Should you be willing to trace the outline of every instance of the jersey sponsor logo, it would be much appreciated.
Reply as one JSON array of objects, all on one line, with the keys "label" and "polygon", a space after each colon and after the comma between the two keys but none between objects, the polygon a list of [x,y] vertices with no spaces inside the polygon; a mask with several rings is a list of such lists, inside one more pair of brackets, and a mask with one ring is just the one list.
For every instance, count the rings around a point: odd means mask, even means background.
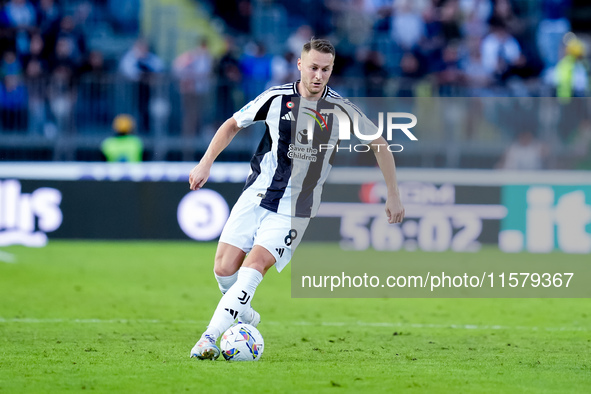
[{"label": "jersey sponsor logo", "polygon": [[282,120],[295,121],[296,121],[295,116],[294,116],[292,110],[285,114],[285,115],[281,117]]},{"label": "jersey sponsor logo", "polygon": [[298,143],[306,145],[310,143],[310,139],[308,137],[308,131],[307,129],[303,129],[297,133],[297,139]]},{"label": "jersey sponsor logo", "polygon": [[317,156],[318,150],[314,148],[310,147],[306,147],[298,146],[295,144],[289,144],[289,149],[287,154],[288,158],[292,159],[307,160],[305,161],[316,162],[317,160]]},{"label": "jersey sponsor logo", "polygon": [[277,253],[279,254],[280,258],[282,258],[285,250],[284,248],[276,248]]},{"label": "jersey sponsor logo", "polygon": [[314,113],[313,114],[304,112],[304,114],[305,114],[313,118],[320,127],[321,129],[323,128],[327,130],[328,130],[328,127],[325,118],[318,112],[311,108],[307,107],[304,108],[310,111]]}]

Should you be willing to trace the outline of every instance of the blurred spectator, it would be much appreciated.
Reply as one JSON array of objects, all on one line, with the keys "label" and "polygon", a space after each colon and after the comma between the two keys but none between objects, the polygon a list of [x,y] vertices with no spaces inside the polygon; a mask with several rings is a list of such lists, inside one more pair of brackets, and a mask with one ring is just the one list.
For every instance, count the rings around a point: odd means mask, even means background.
[{"label": "blurred spectator", "polygon": [[491,0],[460,0],[459,4],[463,14],[464,15],[463,30],[465,36],[480,38],[484,37],[488,31],[488,27],[487,22],[492,14],[492,4]]},{"label": "blurred spectator", "polygon": [[93,26],[93,17],[97,16],[96,13],[96,2],[89,0],[83,0],[78,2],[72,14],[75,23],[84,34],[87,34],[87,28]]},{"label": "blurred spectator", "polygon": [[2,79],[3,84],[0,84],[0,114],[2,129],[10,131],[22,130],[26,128],[27,94],[26,88],[23,84],[19,75],[13,74],[7,74]]},{"label": "blurred spectator", "polygon": [[29,32],[36,26],[36,13],[33,6],[25,0],[11,0],[3,8],[2,13],[4,14],[2,19],[6,20],[7,25],[15,31],[16,52],[20,54],[28,52],[29,44]]},{"label": "blurred spectator", "polygon": [[490,96],[492,92],[488,89],[492,82],[491,76],[482,63],[480,48],[480,40],[476,37],[468,38],[467,45],[467,56],[460,64],[460,66],[463,71],[468,90],[469,95],[475,97]]},{"label": "blurred spectator", "polygon": [[55,51],[51,60],[51,68],[54,69],[60,66],[65,66],[71,69],[72,76],[74,76],[76,70],[78,66],[78,62],[79,58],[75,55],[73,44],[72,46],[72,41],[66,38],[62,37],[56,42]]},{"label": "blurred spectator", "polygon": [[560,58],[560,49],[562,45],[562,39],[566,33],[570,31],[571,27],[570,22],[568,19],[568,14],[571,7],[571,0],[542,0],[541,9],[542,7],[542,19],[538,25],[537,36],[537,45],[539,53],[546,68],[552,67],[556,65]]},{"label": "blurred spectator", "polygon": [[512,67],[516,66],[523,62],[522,54],[520,46],[516,39],[509,34],[502,20],[498,18],[491,18],[490,25],[490,32],[482,41],[481,47],[482,63],[490,76],[495,78],[499,81],[503,81],[510,71]]},{"label": "blurred spectator", "polygon": [[183,115],[182,130],[182,137],[187,138],[194,137],[199,129],[203,128],[203,120],[204,114],[208,109],[209,101],[208,99],[211,92],[211,84],[213,69],[213,58],[209,50],[207,40],[201,39],[197,47],[180,55],[174,60],[173,67],[174,73],[179,79],[180,91],[181,95]]},{"label": "blurred spectator", "polygon": [[443,36],[446,42],[457,41],[462,38],[460,23],[462,16],[460,11],[459,0],[446,0],[440,8],[440,17]]},{"label": "blurred spectator", "polygon": [[366,91],[365,93],[367,97],[383,97],[384,93],[384,89],[388,78],[388,73],[384,66],[384,59],[381,53],[374,51],[369,51],[363,64],[363,73]]},{"label": "blurred spectator", "polygon": [[119,64],[119,70],[124,76],[133,81],[139,81],[147,75],[154,73],[162,72],[164,69],[164,63],[158,56],[150,52],[146,41],[142,39],[138,39],[130,50],[125,53]]},{"label": "blurred spectator", "polygon": [[299,57],[303,46],[307,41],[308,43],[314,34],[314,33],[311,27],[307,25],[302,25],[290,35],[287,41],[287,49],[291,52]]},{"label": "blurred spectator", "polygon": [[481,22],[484,23],[492,16],[493,2],[495,0],[460,0],[459,3],[460,8],[463,14]]},{"label": "blurred spectator", "polygon": [[106,0],[108,3],[110,14],[115,24],[115,28],[120,32],[126,34],[137,34],[139,26],[140,0]]},{"label": "blurred spectator", "polygon": [[[372,34],[372,29],[374,20],[373,15],[368,14],[367,9],[364,5],[364,0],[351,0],[347,1],[340,1],[340,11],[335,13],[334,18],[335,30],[333,34],[339,37],[342,43],[345,42],[356,49],[361,46],[368,45]],[[293,52],[298,54],[301,50],[301,46],[299,51]],[[349,53],[354,53],[352,49]]]},{"label": "blurred spectator", "polygon": [[243,77],[243,88],[246,100],[250,100],[256,97],[260,91],[263,91],[267,83],[271,78],[271,57],[266,53],[266,49],[262,43],[250,44],[250,51],[244,54],[240,60],[240,66]]},{"label": "blurred spectator", "polygon": [[78,70],[80,80],[84,88],[80,90],[77,96],[77,120],[86,124],[95,125],[103,128],[111,123],[114,113],[118,112],[112,100],[113,94],[113,80],[108,72],[102,52],[95,50],[90,52]]},{"label": "blurred spectator", "polygon": [[106,73],[105,60],[103,54],[99,51],[95,50],[90,52],[82,64],[79,69],[79,74],[92,74],[96,76],[101,76]]},{"label": "blurred spectator", "polygon": [[60,36],[55,45],[55,51],[50,61],[51,72],[48,89],[48,97],[51,111],[56,123],[57,129],[66,133],[72,133],[74,129],[73,114],[74,105],[76,101],[76,97],[75,80],[77,76],[78,66],[78,58],[74,48],[74,42],[69,38],[65,36]]},{"label": "blurred spectator", "polygon": [[457,89],[464,81],[464,75],[460,68],[460,63],[458,43],[456,42],[452,42],[444,48],[442,56],[442,66],[437,75],[437,80],[439,87],[439,95],[443,97],[451,97],[459,95]]},{"label": "blurred spectator", "polygon": [[423,11],[422,15],[425,25],[425,35],[420,43],[420,48],[421,54],[427,66],[428,71],[433,71],[437,69],[442,60],[441,58],[443,49],[446,44],[446,39],[445,37],[442,23],[439,17],[438,9],[432,5],[428,5]]},{"label": "blurred spectator", "polygon": [[107,162],[141,162],[143,154],[143,144],[141,139],[137,136],[132,134],[135,128],[135,120],[129,115],[125,114],[121,114],[116,116],[113,122],[112,127],[116,134],[104,140],[101,145],[101,150]]},{"label": "blurred spectator", "polygon": [[15,52],[11,51],[6,51],[2,58],[2,62],[0,66],[0,76],[3,77],[9,75],[21,76],[23,69],[21,64],[17,57]]},{"label": "blurred spectator", "polygon": [[131,49],[124,55],[120,62],[119,67],[120,72],[128,79],[137,83],[137,88],[138,108],[140,116],[140,131],[148,132],[150,129],[150,113],[149,106],[151,93],[150,90],[150,82],[153,76],[164,71],[164,63],[158,56],[150,52],[146,41],[142,39],[138,39]]},{"label": "blurred spectator", "polygon": [[47,69],[42,60],[33,57],[27,64],[25,72],[25,80],[28,92],[29,128],[30,132],[37,134],[42,134],[45,130],[47,115],[45,102],[46,88],[46,77]]},{"label": "blurred spectator", "polygon": [[507,149],[502,158],[497,165],[497,168],[512,170],[539,170],[544,168],[543,164],[543,160],[547,153],[546,147],[538,140],[535,137],[531,131],[523,131],[518,134],[517,138]]},{"label": "blurred spectator", "polygon": [[23,57],[23,61],[25,70],[25,82],[27,87],[28,93],[29,123],[29,131],[35,134],[44,134],[47,117],[46,106],[46,94],[47,76],[49,73],[49,66],[44,57],[44,41],[40,34],[34,34],[31,38],[29,54]]},{"label": "blurred spectator", "polygon": [[365,0],[361,2],[364,10],[367,14],[374,15],[375,18],[378,19],[389,12],[392,5],[392,0]]},{"label": "blurred spectator", "polygon": [[80,64],[86,54],[86,40],[81,30],[77,24],[73,16],[68,15],[63,17],[60,22],[56,37],[56,51],[58,51],[57,47],[59,42],[68,42],[71,60],[77,64]]},{"label": "blurred spectator", "polygon": [[40,29],[41,34],[46,34],[48,31],[56,29],[61,19],[61,12],[58,6],[54,0],[40,0],[38,5],[37,12],[37,24]]},{"label": "blurred spectator", "polygon": [[13,27],[34,27],[36,23],[36,15],[35,8],[26,0],[9,0],[4,6],[3,11],[10,26]]},{"label": "blurred spectator", "polygon": [[397,97],[414,97],[416,85],[421,77],[425,74],[421,64],[426,64],[420,61],[420,57],[417,52],[407,51],[402,57],[400,64],[401,73],[398,81],[399,83]]},{"label": "blurred spectator", "polygon": [[498,18],[503,24],[506,27],[509,34],[518,39],[522,38],[525,31],[526,25],[524,20],[516,15],[514,8],[510,0],[495,0],[494,3],[492,15],[492,18]]},{"label": "blurred spectator", "polygon": [[238,49],[235,45],[232,37],[226,37],[226,44],[225,53],[220,59],[217,66],[217,78],[218,84],[217,89],[218,115],[218,119],[228,119],[243,102],[243,92],[239,89],[242,80],[242,76],[240,68]]},{"label": "blurred spectator", "polygon": [[33,60],[41,62],[43,67],[42,69],[43,73],[48,71],[47,57],[45,49],[45,43],[43,38],[40,34],[36,33],[31,36],[29,50],[27,54],[20,56],[23,62],[23,66],[26,70],[28,64]]},{"label": "blurred spectator", "polygon": [[57,130],[67,133],[71,133],[74,131],[73,116],[73,110],[76,93],[74,84],[75,70],[72,64],[66,60],[54,64],[49,83],[48,94],[50,108],[56,121]]},{"label": "blurred spectator", "polygon": [[271,80],[267,84],[267,88],[273,86],[281,85],[287,83],[296,81],[299,77],[299,73],[297,69],[297,57],[291,52],[286,52],[281,56],[279,55],[273,56],[271,63]]},{"label": "blurred spectator", "polygon": [[410,50],[416,47],[425,36],[425,24],[421,14],[423,9],[416,5],[419,4],[409,0],[397,0],[392,18],[391,35],[393,40],[401,47],[406,50]]},{"label": "blurred spectator", "polygon": [[463,84],[465,80],[464,74],[460,68],[460,54],[459,41],[451,42],[451,43],[443,49],[442,64],[443,66],[437,75],[437,79],[439,84],[439,94],[442,96],[457,96],[457,90],[453,90]]}]

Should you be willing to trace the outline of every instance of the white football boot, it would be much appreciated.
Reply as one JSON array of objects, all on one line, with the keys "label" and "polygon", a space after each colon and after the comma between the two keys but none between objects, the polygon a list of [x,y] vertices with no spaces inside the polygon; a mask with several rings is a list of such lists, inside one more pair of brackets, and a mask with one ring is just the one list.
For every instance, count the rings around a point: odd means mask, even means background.
[{"label": "white football boot", "polygon": [[192,349],[190,353],[191,358],[195,357],[204,360],[210,360],[214,361],[218,358],[220,354],[220,350],[216,343],[215,339],[209,335],[203,335],[199,341],[195,345]]}]

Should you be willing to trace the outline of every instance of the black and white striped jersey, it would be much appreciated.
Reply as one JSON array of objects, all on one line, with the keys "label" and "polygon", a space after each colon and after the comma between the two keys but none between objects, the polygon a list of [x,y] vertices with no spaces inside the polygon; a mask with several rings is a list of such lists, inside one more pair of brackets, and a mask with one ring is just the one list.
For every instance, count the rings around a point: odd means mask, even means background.
[{"label": "black and white striped jersey", "polygon": [[239,127],[243,128],[259,121],[265,121],[266,131],[250,163],[251,169],[242,194],[272,212],[298,217],[313,217],[317,212],[320,202],[323,185],[330,171],[339,140],[339,129],[340,123],[333,111],[345,112],[351,127],[354,118],[358,119],[359,129],[366,135],[374,134],[377,128],[358,108],[327,86],[319,100],[311,101],[301,97],[297,91],[298,81],[268,89],[233,115]]}]

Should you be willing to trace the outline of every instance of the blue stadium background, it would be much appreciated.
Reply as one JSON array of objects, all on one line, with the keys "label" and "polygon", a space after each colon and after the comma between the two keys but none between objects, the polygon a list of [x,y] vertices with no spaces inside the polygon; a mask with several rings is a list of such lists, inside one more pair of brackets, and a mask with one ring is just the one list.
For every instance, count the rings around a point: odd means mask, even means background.
[{"label": "blue stadium background", "polygon": [[[298,74],[295,64],[302,44],[312,36],[330,38],[337,48],[337,60],[330,85],[344,96],[355,97],[442,98],[467,97],[461,101],[464,110],[485,118],[493,127],[484,131],[472,117],[459,115],[453,133],[446,133],[444,143],[439,133],[420,135],[428,151],[397,155],[397,165],[405,167],[498,168],[509,165],[505,156],[514,143],[540,158],[530,161],[531,169],[590,169],[591,122],[588,118],[589,69],[586,52],[591,6],[582,0],[325,0],[321,1],[251,0],[204,1],[186,0],[8,0],[0,3],[0,161],[101,161],[100,142],[113,133],[111,125],[116,114],[129,113],[136,119],[137,133],[145,143],[147,161],[194,161],[200,158],[217,127],[229,116],[266,87],[295,80]],[[259,140],[260,127],[243,131],[219,159],[232,162],[248,160]],[[574,39],[583,46],[569,74],[556,71]],[[366,164],[362,159],[347,157],[344,164]],[[542,119],[534,125],[522,119]]]}]

